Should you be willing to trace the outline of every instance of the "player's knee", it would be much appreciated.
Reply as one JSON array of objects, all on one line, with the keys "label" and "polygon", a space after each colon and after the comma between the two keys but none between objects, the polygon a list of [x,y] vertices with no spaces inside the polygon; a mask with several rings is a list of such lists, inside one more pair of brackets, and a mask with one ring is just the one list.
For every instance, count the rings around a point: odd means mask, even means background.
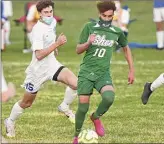
[{"label": "player's knee", "polygon": [[73,85],[70,87],[74,90],[77,90],[77,85]]},{"label": "player's knee", "polygon": [[78,112],[79,111],[82,113],[86,114],[88,112],[89,108],[89,103],[80,103],[78,108]]},{"label": "player's knee", "polygon": [[116,94],[112,91],[105,91],[104,93],[103,91],[102,97],[103,101],[108,105],[112,105],[114,101],[115,95]]},{"label": "player's knee", "polygon": [[29,102],[23,102],[23,100],[20,104],[20,107],[24,109],[27,108],[31,107],[32,106],[32,102],[28,101]]}]

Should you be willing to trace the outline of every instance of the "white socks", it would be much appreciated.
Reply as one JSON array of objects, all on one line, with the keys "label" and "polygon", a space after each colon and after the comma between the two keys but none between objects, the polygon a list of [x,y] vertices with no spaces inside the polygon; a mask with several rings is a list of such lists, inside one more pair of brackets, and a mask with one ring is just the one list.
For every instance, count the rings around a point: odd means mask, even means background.
[{"label": "white socks", "polygon": [[164,46],[164,31],[158,31],[156,32],[157,38],[157,44],[158,48],[163,48]]},{"label": "white socks", "polygon": [[64,99],[62,103],[59,105],[63,108],[68,108],[69,106],[73,101],[76,97],[76,94],[77,96],[76,90],[74,90],[67,86],[65,93]]},{"label": "white socks", "polygon": [[152,90],[150,91],[154,91],[154,90],[162,85],[164,85],[164,73],[162,73],[151,85],[150,89]]},{"label": "white socks", "polygon": [[13,122],[23,113],[24,109],[20,107],[18,102],[16,102],[13,107],[10,114],[9,119],[10,120]]}]

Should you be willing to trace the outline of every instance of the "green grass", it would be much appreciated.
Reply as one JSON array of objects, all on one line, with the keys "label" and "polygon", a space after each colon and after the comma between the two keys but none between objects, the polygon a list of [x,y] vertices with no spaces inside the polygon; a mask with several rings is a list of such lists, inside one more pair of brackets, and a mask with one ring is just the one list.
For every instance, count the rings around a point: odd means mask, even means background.
[{"label": "green grass", "polygon": [[[133,49],[132,51],[134,59],[136,80],[133,85],[127,85],[127,81],[128,67],[125,61],[123,54],[114,53],[113,56],[112,72],[116,93],[115,101],[108,113],[101,117],[106,129],[106,136],[98,139],[100,143],[133,143],[131,142],[140,143],[140,142],[147,143],[156,143],[154,142],[162,143],[164,140],[164,110],[163,112],[164,105],[163,101],[164,91],[163,86],[155,91],[150,99],[149,103],[145,106],[142,105],[140,98],[143,88],[144,83],[147,81],[153,81],[164,69],[164,51],[158,51],[151,49]],[[74,125],[69,122],[66,117],[61,114],[57,111],[57,107],[63,99],[65,87],[64,85],[57,83],[55,86],[52,82],[47,82],[38,94],[36,100],[31,108],[27,109],[23,115],[16,121],[16,137],[7,141],[9,142],[30,143],[71,143],[72,141],[74,130]],[[56,15],[61,15],[64,19],[64,24],[57,27],[58,33],[63,32],[65,33],[68,39],[68,43],[64,46],[60,48],[58,57],[59,61],[72,70],[76,74],[77,74],[82,57],[75,53],[75,49],[80,31],[84,23],[91,17],[96,18],[97,14],[95,2],[88,2],[84,1],[78,2],[61,2],[57,1],[55,8]],[[2,58],[5,76],[7,80],[15,83],[17,90],[17,96],[7,103],[2,103],[2,122],[10,113],[13,104],[22,98],[24,90],[20,86],[23,82],[25,75],[24,71],[31,59],[31,54],[22,54],[23,44],[23,26],[16,27],[12,21],[11,41],[14,43],[7,47],[7,51],[2,53]],[[129,31],[130,31],[129,40],[130,42],[155,43],[156,41],[155,26],[152,20],[152,2],[143,1],[135,1],[129,2],[129,1],[124,4],[128,4],[131,9],[131,17],[139,19],[131,25]],[[89,116],[96,108],[100,100],[99,94],[95,91],[93,96],[91,98],[91,105],[85,121],[84,128],[94,128],[90,120],[89,121]],[[17,18],[23,14],[24,2],[13,2],[14,10],[14,16],[12,19]],[[72,105],[72,108],[75,112],[77,108],[77,98]],[[5,131],[3,123],[2,126],[2,135],[5,136]]]}]

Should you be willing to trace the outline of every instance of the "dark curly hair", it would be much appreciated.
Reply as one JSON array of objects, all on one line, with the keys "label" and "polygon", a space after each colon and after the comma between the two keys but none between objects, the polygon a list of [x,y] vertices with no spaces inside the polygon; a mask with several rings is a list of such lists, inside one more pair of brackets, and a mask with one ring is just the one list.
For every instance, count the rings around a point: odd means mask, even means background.
[{"label": "dark curly hair", "polygon": [[115,11],[116,9],[115,3],[111,0],[100,0],[102,1],[98,1],[97,4],[97,9],[98,9],[100,13],[104,13],[106,11],[111,10]]},{"label": "dark curly hair", "polygon": [[52,6],[53,9],[54,7],[54,2],[51,0],[39,0],[36,5],[37,11],[40,12],[45,8],[46,8],[50,6]]}]

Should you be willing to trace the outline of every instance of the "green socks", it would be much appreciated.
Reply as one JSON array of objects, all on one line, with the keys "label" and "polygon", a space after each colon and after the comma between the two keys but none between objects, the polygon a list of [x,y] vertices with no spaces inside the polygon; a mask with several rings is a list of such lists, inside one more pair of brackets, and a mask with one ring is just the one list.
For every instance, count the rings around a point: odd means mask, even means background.
[{"label": "green socks", "polygon": [[85,116],[88,111],[89,107],[89,103],[79,103],[78,105],[78,109],[76,113],[75,120],[75,136],[78,136],[81,130],[83,123],[85,119]]},{"label": "green socks", "polygon": [[102,93],[102,100],[99,105],[96,111],[93,115],[93,118],[96,119],[97,119],[101,116],[106,112],[107,112],[110,107],[112,104],[114,100],[115,94],[113,91],[106,91]]}]

